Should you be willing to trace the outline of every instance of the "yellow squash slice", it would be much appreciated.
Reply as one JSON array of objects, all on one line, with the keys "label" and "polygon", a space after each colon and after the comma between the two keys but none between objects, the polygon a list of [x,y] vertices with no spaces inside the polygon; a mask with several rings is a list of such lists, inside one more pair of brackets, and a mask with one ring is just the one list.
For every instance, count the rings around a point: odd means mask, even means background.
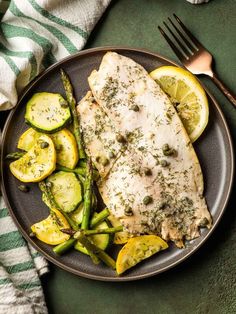
[{"label": "yellow squash slice", "polygon": [[63,130],[57,132],[50,135],[55,145],[57,152],[57,163],[62,166],[64,166],[71,169],[75,168],[79,158],[78,154],[78,150],[75,138],[73,134],[68,130],[67,129],[63,129]]},{"label": "yellow squash slice", "polygon": [[38,182],[42,180],[51,174],[55,170],[56,166],[56,151],[53,142],[49,136],[45,135],[41,135],[37,140],[35,144],[24,156],[10,164],[10,169],[13,175],[18,179],[23,182]]},{"label": "yellow squash slice", "polygon": [[17,148],[25,151],[29,151],[35,144],[37,140],[42,134],[43,133],[38,132],[32,128],[29,128],[21,135],[18,141]]},{"label": "yellow squash slice", "polygon": [[[48,134],[53,141],[56,149],[56,154],[57,164],[72,169],[75,167],[79,159],[77,146],[76,141],[73,134],[67,129],[64,129],[59,131],[52,134]],[[20,149],[27,151],[33,147],[38,138],[43,134],[37,131],[32,128],[29,128],[20,136],[17,147]]]},{"label": "yellow squash slice", "polygon": [[123,246],[118,255],[116,262],[116,270],[118,275],[122,274],[128,269],[134,266],[138,263],[147,258],[160,251],[168,248],[168,244],[163,240],[159,237],[154,235],[144,235],[139,237],[130,238],[127,243]]},{"label": "yellow squash slice", "polygon": [[49,216],[45,219],[31,226],[32,231],[38,239],[45,243],[52,245],[56,245],[62,243],[70,238],[70,235],[64,233],[59,230],[61,229],[65,229],[70,228],[70,226],[65,218],[57,209],[53,209]]}]

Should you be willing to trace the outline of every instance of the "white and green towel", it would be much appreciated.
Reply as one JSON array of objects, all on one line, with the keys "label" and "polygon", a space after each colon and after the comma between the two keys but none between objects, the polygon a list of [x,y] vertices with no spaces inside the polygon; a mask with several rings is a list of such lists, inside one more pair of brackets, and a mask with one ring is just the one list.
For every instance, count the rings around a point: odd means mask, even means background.
[{"label": "white and green towel", "polygon": [[47,310],[39,277],[48,271],[47,263],[43,257],[31,247],[29,247],[23,239],[12,220],[4,204],[1,199],[0,204],[0,314],[20,313],[47,313]]},{"label": "white and green towel", "polygon": [[[50,65],[70,54],[77,52],[83,48],[91,31],[108,5],[111,0],[13,0],[9,1],[0,0],[0,106],[0,110],[12,109],[17,101],[17,94],[40,72]],[[28,246],[14,224],[0,195],[0,314],[29,314],[33,313],[44,314],[47,310],[39,277],[48,270],[46,261],[32,247]]]},{"label": "white and green towel", "polygon": [[[111,0],[69,0],[65,1],[61,0],[11,0],[8,8],[1,21],[0,54],[0,110],[11,109],[17,103],[17,94],[40,72],[51,64],[61,59],[70,54],[72,54],[83,48],[91,31],[110,1]],[[8,1],[0,0],[0,4],[6,8]]]}]

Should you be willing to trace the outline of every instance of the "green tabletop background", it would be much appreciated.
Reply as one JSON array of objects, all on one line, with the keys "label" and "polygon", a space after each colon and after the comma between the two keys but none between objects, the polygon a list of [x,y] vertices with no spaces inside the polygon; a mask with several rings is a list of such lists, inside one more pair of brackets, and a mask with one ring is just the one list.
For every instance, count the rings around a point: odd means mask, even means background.
[{"label": "green tabletop background", "polygon": [[[70,274],[50,264],[50,272],[42,278],[45,295],[49,313],[62,314],[78,313],[95,314],[131,314],[156,313],[160,314],[179,313],[183,314],[196,313],[230,314],[236,313],[236,220],[235,197],[236,191],[235,186],[233,193],[222,220],[210,239],[191,257],[180,265],[160,275],[138,281],[120,283],[95,281]],[[216,71],[222,79],[232,90],[236,91],[236,0],[211,0],[208,4],[198,5],[193,5],[183,0],[118,0],[113,2],[95,28],[87,44],[86,48],[111,45],[118,45],[143,48],[156,52],[173,60],[178,61],[159,33],[157,27],[175,12],[200,40],[214,55]],[[230,128],[235,143],[236,137],[236,110],[218,90],[208,78],[201,78],[218,101],[224,113]]]}]

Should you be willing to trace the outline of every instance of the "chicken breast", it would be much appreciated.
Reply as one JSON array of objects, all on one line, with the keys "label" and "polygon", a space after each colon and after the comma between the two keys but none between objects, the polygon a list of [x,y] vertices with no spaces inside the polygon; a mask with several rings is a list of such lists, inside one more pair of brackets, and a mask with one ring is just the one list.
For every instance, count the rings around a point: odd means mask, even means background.
[{"label": "chicken breast", "polygon": [[[211,227],[211,218],[203,194],[203,179],[200,164],[186,132],[174,108],[169,99],[157,84],[148,74],[144,68],[129,58],[109,51],[103,58],[98,71],[93,71],[88,79],[90,87],[97,104],[106,117],[100,125],[104,130],[103,136],[100,140],[103,146],[107,134],[107,126],[109,125],[109,136],[125,148],[111,164],[109,171],[100,181],[98,187],[105,203],[112,212],[130,233],[137,234],[148,233],[159,234],[163,239],[174,241],[178,247],[183,247],[185,238],[189,240],[199,236],[199,227],[204,226]],[[82,125],[83,133],[86,137],[88,121]],[[90,155],[95,158],[93,149],[89,149]],[[90,106],[91,112],[96,110]],[[117,141],[123,139],[121,144]],[[83,123],[83,111],[81,115]]]}]

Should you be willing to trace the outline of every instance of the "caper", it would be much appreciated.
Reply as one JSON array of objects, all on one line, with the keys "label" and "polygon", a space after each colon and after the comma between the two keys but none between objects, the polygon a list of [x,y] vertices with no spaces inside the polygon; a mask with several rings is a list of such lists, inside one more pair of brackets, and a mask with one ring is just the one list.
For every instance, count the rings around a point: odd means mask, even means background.
[{"label": "caper", "polygon": [[49,143],[44,141],[45,142],[41,142],[40,144],[40,148],[43,149],[48,147],[49,145]]},{"label": "caper", "polygon": [[161,159],[160,164],[162,167],[166,167],[169,166],[169,162],[166,161],[166,160],[162,160]]},{"label": "caper", "polygon": [[125,209],[124,214],[127,216],[132,216],[133,214],[132,208],[130,207],[126,208]]},{"label": "caper", "polygon": [[150,168],[144,168],[144,174],[147,176],[151,176],[152,174],[152,172]]},{"label": "caper", "polygon": [[26,193],[29,192],[29,187],[25,185],[19,185],[18,188],[19,190]]},{"label": "caper", "polygon": [[98,162],[99,164],[100,160],[100,156],[96,156],[96,159],[95,157],[96,162]]},{"label": "caper", "polygon": [[125,137],[120,134],[117,134],[116,136],[116,140],[120,143],[125,143],[126,141],[126,139],[124,138]]},{"label": "caper", "polygon": [[115,153],[112,151],[110,151],[109,154],[109,158],[112,158],[110,159],[115,158]]},{"label": "caper", "polygon": [[139,110],[139,106],[137,105],[132,105],[130,109],[136,112],[140,111]]},{"label": "caper", "polygon": [[173,148],[171,148],[168,144],[164,144],[162,147],[163,154],[166,156],[177,155],[177,151]]},{"label": "caper", "polygon": [[47,181],[49,182],[46,182],[46,186],[49,188],[52,188],[53,187],[53,183],[51,181]]},{"label": "caper", "polygon": [[163,145],[162,148],[163,152],[166,151],[168,151],[170,148],[168,144],[167,143]]},{"label": "caper", "polygon": [[163,152],[164,155],[167,156],[175,155],[176,156],[177,155],[177,151],[175,149],[171,148],[171,149],[164,151]]},{"label": "caper", "polygon": [[143,204],[146,205],[150,204],[151,202],[152,204],[153,198],[150,196],[145,196],[143,200]]}]

